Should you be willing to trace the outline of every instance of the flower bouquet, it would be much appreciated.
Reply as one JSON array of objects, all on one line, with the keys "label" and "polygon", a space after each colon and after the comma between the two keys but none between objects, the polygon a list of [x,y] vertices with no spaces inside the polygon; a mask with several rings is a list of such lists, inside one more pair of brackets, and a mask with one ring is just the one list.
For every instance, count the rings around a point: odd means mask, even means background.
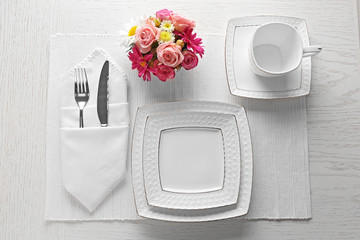
[{"label": "flower bouquet", "polygon": [[151,81],[151,73],[164,82],[175,77],[175,70],[183,69],[188,70],[195,68],[198,64],[198,56],[202,57],[204,50],[201,38],[197,38],[193,31],[195,27],[195,22],[187,19],[167,9],[164,9],[156,12],[155,16],[140,18],[136,21],[132,19],[130,24],[126,25],[126,31],[121,31],[122,39],[122,45],[129,48],[128,56],[132,64],[132,69],[138,69],[138,76],[143,78],[144,81]]}]

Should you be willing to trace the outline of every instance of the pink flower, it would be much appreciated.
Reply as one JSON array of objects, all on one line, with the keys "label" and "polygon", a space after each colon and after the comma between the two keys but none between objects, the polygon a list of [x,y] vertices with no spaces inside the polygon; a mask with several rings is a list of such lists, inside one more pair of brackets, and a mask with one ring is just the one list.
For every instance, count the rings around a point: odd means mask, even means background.
[{"label": "pink flower", "polygon": [[171,42],[165,42],[167,43],[160,44],[157,49],[157,57],[160,62],[167,66],[174,67],[175,67],[183,62],[184,57],[181,51],[181,47]]},{"label": "pink flower", "polygon": [[187,48],[190,49],[191,49],[202,57],[203,53],[204,54],[204,47],[199,45],[202,44],[202,39],[200,38],[196,38],[196,33],[192,34],[193,30],[192,28],[186,28],[183,33],[177,32],[173,32],[177,35],[181,36],[181,40],[185,42],[187,44]]},{"label": "pink flower", "polygon": [[136,45],[142,54],[149,52],[151,49],[151,45],[155,42],[157,38],[159,38],[160,33],[160,29],[155,27],[155,23],[151,20],[147,20],[145,25],[141,26],[140,26],[136,29],[135,33]]},{"label": "pink flower", "polygon": [[181,65],[185,68],[183,69],[189,70],[195,68],[198,64],[198,58],[195,53],[189,50],[185,50],[183,53],[184,57],[184,59]]},{"label": "pink flower", "polygon": [[161,21],[166,20],[170,20],[170,14],[174,13],[170,10],[166,9],[163,9],[158,11],[157,10],[156,15]]},{"label": "pink flower", "polygon": [[171,18],[171,20],[173,23],[175,27],[175,30],[182,32],[188,27],[190,28],[194,28],[195,26],[195,22],[182,17],[175,13],[171,13],[173,14],[170,14]]},{"label": "pink flower", "polygon": [[159,79],[160,80],[164,82],[168,80],[169,79],[173,79],[175,76],[175,72],[174,68],[170,67],[160,63],[157,59],[154,64],[154,72],[153,70],[154,75],[158,77]]},{"label": "pink flower", "polygon": [[153,54],[148,54],[144,56],[141,53],[137,47],[138,46],[134,46],[132,49],[132,52],[129,52],[128,56],[129,58],[132,62],[132,69],[137,69],[138,71],[138,76],[143,78],[144,81],[151,81],[151,74],[150,74],[152,70],[149,65],[149,63],[153,56]]}]

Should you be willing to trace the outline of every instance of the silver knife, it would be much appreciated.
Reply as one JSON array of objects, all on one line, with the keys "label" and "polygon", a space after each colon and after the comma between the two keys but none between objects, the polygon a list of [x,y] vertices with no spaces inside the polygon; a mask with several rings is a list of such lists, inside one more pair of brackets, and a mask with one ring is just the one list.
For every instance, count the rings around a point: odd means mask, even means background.
[{"label": "silver knife", "polygon": [[105,61],[104,66],[103,64],[102,70],[100,76],[98,89],[97,104],[97,111],[99,120],[102,127],[107,127],[108,125],[108,89],[109,69],[109,61]]}]

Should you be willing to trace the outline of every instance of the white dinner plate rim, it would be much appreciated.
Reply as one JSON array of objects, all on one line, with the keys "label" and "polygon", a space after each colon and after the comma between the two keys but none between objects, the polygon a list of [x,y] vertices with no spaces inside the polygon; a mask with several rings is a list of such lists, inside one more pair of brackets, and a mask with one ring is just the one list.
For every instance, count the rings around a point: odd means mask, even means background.
[{"label": "white dinner plate rim", "polygon": [[[250,202],[252,186],[253,168],[252,149],[250,131],[245,110],[242,106],[225,103],[208,101],[180,101],[176,102],[161,103],[139,107],[137,112],[133,130],[132,152],[132,159],[131,168],[133,184],[133,189],[136,208],[138,215],[145,218],[177,222],[206,222],[239,217],[248,213]],[[244,142],[240,140],[241,148],[241,156],[245,156],[241,160],[242,169],[241,176],[242,177],[239,195],[239,200],[236,204],[229,206],[211,209],[201,210],[179,210],[156,208],[148,205],[146,201],[144,190],[141,167],[142,138],[147,112],[151,111],[153,112],[170,111],[167,109],[174,109],[175,106],[178,109],[185,109],[189,111],[203,111],[231,113],[237,116],[237,122],[241,124],[240,134],[244,138]]]}]

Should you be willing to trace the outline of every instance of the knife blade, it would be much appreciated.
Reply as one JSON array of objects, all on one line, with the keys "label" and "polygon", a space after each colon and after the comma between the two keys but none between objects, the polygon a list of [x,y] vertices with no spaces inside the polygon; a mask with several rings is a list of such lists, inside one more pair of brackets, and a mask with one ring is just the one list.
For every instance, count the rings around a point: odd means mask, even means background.
[{"label": "knife blade", "polygon": [[103,65],[102,70],[100,76],[98,88],[97,105],[97,111],[99,120],[102,127],[107,127],[108,125],[108,89],[109,69],[109,61],[105,61]]}]

